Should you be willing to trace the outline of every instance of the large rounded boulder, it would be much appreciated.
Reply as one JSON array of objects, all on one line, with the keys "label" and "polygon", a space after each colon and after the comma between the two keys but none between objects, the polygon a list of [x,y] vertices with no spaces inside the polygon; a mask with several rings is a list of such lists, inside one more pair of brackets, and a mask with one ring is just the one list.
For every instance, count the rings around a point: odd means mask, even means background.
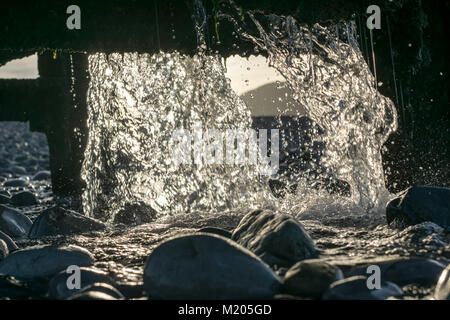
[{"label": "large rounded boulder", "polygon": [[258,299],[271,298],[279,292],[280,280],[276,274],[256,256],[244,248],[221,236],[203,233],[198,233],[170,239],[159,246],[149,255],[144,272],[144,286],[149,298],[174,300],[191,299]]},{"label": "large rounded boulder", "polygon": [[80,267],[93,265],[94,258],[88,250],[74,245],[62,246],[55,246],[39,245],[13,252],[0,262],[0,274],[10,275],[20,279],[30,279],[30,280],[50,277],[66,269],[72,265]]},{"label": "large rounded boulder", "polygon": [[289,267],[301,260],[314,258],[318,256],[318,252],[315,247],[314,243],[301,224],[290,216],[265,210],[256,210],[244,216],[235,230],[232,235],[232,239],[257,255],[270,266]]}]

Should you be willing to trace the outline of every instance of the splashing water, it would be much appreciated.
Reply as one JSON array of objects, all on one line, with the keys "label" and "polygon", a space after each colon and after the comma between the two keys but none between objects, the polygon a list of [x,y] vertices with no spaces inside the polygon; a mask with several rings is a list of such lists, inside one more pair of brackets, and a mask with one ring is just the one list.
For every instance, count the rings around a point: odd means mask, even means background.
[{"label": "splashing water", "polygon": [[[204,15],[197,0],[196,24],[200,51],[193,58],[176,53],[161,53],[153,55],[132,53],[94,54],[89,57],[89,70],[91,79],[88,97],[89,117],[89,137],[82,174],[87,186],[83,196],[84,212],[104,220],[113,221],[116,214],[128,204],[142,204],[164,215],[201,211],[212,212],[253,208],[271,204],[300,211],[306,211],[306,203],[314,203],[321,207],[329,205],[331,196],[310,188],[310,182],[299,182],[298,194],[276,203],[267,186],[267,177],[261,176],[253,165],[175,165],[171,158],[171,136],[174,130],[182,128],[193,131],[196,126],[221,130],[250,128],[252,123],[250,112],[242,100],[232,91],[219,57],[206,54],[201,20]],[[327,26],[316,24],[310,28],[298,24],[292,17],[265,16],[247,12],[259,34],[251,35],[241,19],[222,13],[217,16],[233,21],[240,36],[252,41],[259,49],[267,52],[270,64],[284,76],[293,96],[307,111],[308,116],[325,131],[321,138],[327,147],[321,161],[326,173],[348,182],[351,187],[351,199],[334,198],[354,205],[365,211],[383,211],[389,194],[385,188],[380,149],[390,133],[396,129],[396,113],[392,102],[378,93],[374,84],[375,80],[365,62],[355,40],[355,28],[352,23]]]},{"label": "splashing water", "polygon": [[[364,211],[383,212],[390,195],[385,186],[381,155],[380,150],[387,138],[397,127],[397,116],[395,108],[391,100],[383,96],[377,91],[375,79],[367,65],[358,46],[355,22],[326,25],[315,24],[312,26],[300,25],[294,18],[248,12],[251,21],[256,28],[257,34],[250,34],[251,28],[240,18],[239,14],[224,13],[220,16],[233,22],[238,34],[245,39],[252,41],[259,49],[267,52],[270,65],[275,68],[283,75],[292,93],[292,97],[304,107],[308,116],[322,128],[325,133],[321,137],[326,146],[322,163],[326,170],[326,175],[330,174],[349,183],[351,187],[351,203]],[[302,186],[294,199],[307,203],[304,198],[310,190],[307,186]],[[310,200],[321,207],[325,205],[316,192]],[[297,204],[296,210],[306,210],[305,206],[301,209]],[[331,197],[327,195],[325,202]],[[288,208],[293,204],[288,202]]]},{"label": "splashing water", "polygon": [[125,54],[96,54],[89,57],[91,81],[89,91],[89,124],[90,133],[83,170],[83,177],[88,184],[84,197],[85,211],[103,219],[112,220],[116,212],[129,203],[143,203],[164,214],[188,212],[199,210],[222,210],[255,204],[261,200],[259,191],[263,185],[256,174],[256,170],[245,164],[238,166],[217,165],[213,166],[194,165],[175,165],[171,157],[171,135],[178,128],[193,130],[199,122],[203,128],[227,129],[250,128],[251,117],[245,104],[231,89],[218,58],[199,54],[191,58],[177,53],[143,54]]}]

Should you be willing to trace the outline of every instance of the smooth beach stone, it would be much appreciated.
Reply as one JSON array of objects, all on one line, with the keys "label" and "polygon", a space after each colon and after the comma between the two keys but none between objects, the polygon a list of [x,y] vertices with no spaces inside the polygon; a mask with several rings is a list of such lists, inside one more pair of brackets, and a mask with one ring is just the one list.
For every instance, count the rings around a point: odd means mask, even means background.
[{"label": "smooth beach stone", "polygon": [[47,159],[43,160],[39,160],[38,163],[39,161],[39,167],[43,169],[43,170],[47,170],[48,172],[49,168],[49,160]]},{"label": "smooth beach stone", "polygon": [[0,261],[7,257],[9,253],[8,247],[6,243],[1,239],[0,240]]},{"label": "smooth beach stone", "polygon": [[26,169],[24,167],[20,166],[14,166],[10,167],[11,172],[12,172],[17,175],[26,175],[27,173]]},{"label": "smooth beach stone", "polygon": [[32,178],[33,181],[38,181],[47,180],[51,178],[51,174],[50,171],[44,170],[37,172]]},{"label": "smooth beach stone", "polygon": [[280,281],[277,275],[254,254],[228,239],[217,235],[197,233],[173,238],[159,245],[149,256],[144,270],[144,287],[149,297],[155,299],[236,299],[259,299],[272,298],[275,294],[279,293]]},{"label": "smooth beach stone", "polygon": [[152,207],[142,202],[138,202],[136,203],[126,203],[122,209],[115,215],[114,219],[114,223],[122,223],[128,225],[137,225],[147,223],[154,221],[157,215],[157,211]]},{"label": "smooth beach stone", "polygon": [[38,201],[36,197],[32,192],[28,191],[22,191],[12,195],[10,203],[13,205],[19,207],[26,206],[30,206],[38,204]]},{"label": "smooth beach stone", "polygon": [[22,187],[27,186],[29,182],[24,179],[9,179],[11,180],[7,180],[3,185],[6,187]]},{"label": "smooth beach stone", "polygon": [[347,278],[333,283],[323,296],[323,300],[384,300],[390,297],[402,296],[403,292],[396,284],[386,281],[381,281],[381,289],[369,289],[367,285],[367,278],[363,276],[355,276],[353,277]]},{"label": "smooth beach stone", "polygon": [[18,163],[26,161],[30,155],[28,154],[23,154],[16,156],[14,159],[15,162]]},{"label": "smooth beach stone", "polygon": [[0,274],[0,300],[5,299],[27,300],[31,297],[39,298],[44,297],[45,291],[45,282],[39,281],[35,281],[31,282],[27,281],[22,281],[11,276],[5,275]]},{"label": "smooth beach stone", "polygon": [[0,195],[6,196],[6,197],[10,198],[11,196],[10,192],[7,190],[0,190]]},{"label": "smooth beach stone", "polygon": [[343,279],[343,272],[337,267],[317,259],[311,259],[298,262],[287,271],[283,280],[283,292],[291,295],[314,299],[320,298],[327,290],[332,283]]},{"label": "smooth beach stone", "polygon": [[438,300],[450,300],[450,265],[448,265],[444,271],[443,270],[439,278],[437,285],[435,289],[434,298]]},{"label": "smooth beach stone", "polygon": [[198,230],[197,231],[197,232],[202,233],[209,233],[214,234],[225,237],[230,239],[232,234],[232,233],[226,230],[220,228],[214,227],[205,227]]},{"label": "smooth beach stone", "polygon": [[115,284],[108,275],[102,271],[94,268],[84,267],[80,267],[80,289],[68,289],[67,281],[74,273],[67,273],[66,270],[62,271],[51,279],[49,283],[48,294],[49,299],[58,299],[63,300],[79,292],[81,289],[86,287],[95,283],[106,283],[111,285]]},{"label": "smooth beach stone", "polygon": [[120,284],[116,283],[115,285],[114,283],[114,287],[118,289],[120,293],[124,295],[126,299],[136,299],[141,298],[145,296],[144,292],[144,288],[143,284],[134,284],[124,283]]},{"label": "smooth beach stone", "polygon": [[450,188],[426,186],[413,186],[405,191],[403,195],[393,200],[387,205],[386,212],[387,222],[390,224],[395,221],[407,225],[413,225],[428,221],[433,222],[445,228],[450,226]]},{"label": "smooth beach stone", "polygon": [[314,258],[318,256],[318,252],[315,247],[313,241],[306,232],[301,224],[289,216],[264,210],[256,210],[244,216],[235,230],[232,235],[232,240],[245,247],[257,255],[265,262],[271,266],[285,267],[289,267],[299,261],[306,259]]},{"label": "smooth beach stone", "polygon": [[74,211],[65,209],[61,207],[52,207],[42,212],[35,220],[29,233],[29,238],[33,239],[48,236],[60,235],[77,234],[93,231],[105,230],[106,226],[104,223],[80,214]]},{"label": "smooth beach stone", "polygon": [[[398,259],[378,262],[375,265],[379,266],[383,281],[384,280],[393,282],[400,286],[404,286],[414,284],[427,287],[435,285],[441,273],[445,267],[444,265],[432,259],[420,258],[402,258]],[[349,275],[360,275],[367,276],[367,266],[354,269]]]},{"label": "smooth beach stone", "polygon": [[38,160],[35,158],[30,158],[28,159],[24,162],[26,166],[29,166],[34,167],[38,165]]},{"label": "smooth beach stone", "polygon": [[18,249],[18,247],[14,241],[14,240],[9,237],[8,235],[1,231],[0,232],[0,239],[4,241],[6,244],[10,252]]},{"label": "smooth beach stone", "polygon": [[4,205],[0,205],[0,231],[2,231],[8,235],[13,238],[23,238],[27,236],[32,224],[31,220],[21,212],[17,210],[8,207]]},{"label": "smooth beach stone", "polygon": [[8,236],[8,235],[1,231],[0,232],[0,240],[4,242],[7,247],[9,252],[13,251],[18,249],[18,247],[12,238]]},{"label": "smooth beach stone", "polygon": [[27,172],[31,173],[36,172],[40,169],[36,166],[27,166],[25,167],[27,171]]},{"label": "smooth beach stone", "polygon": [[76,294],[68,298],[68,300],[119,300],[114,297],[108,294],[102,292],[96,291],[88,291],[82,293]]},{"label": "smooth beach stone", "polygon": [[0,154],[0,168],[6,168],[10,166],[11,162],[7,159],[3,158]]},{"label": "smooth beach stone", "polygon": [[20,279],[26,279],[47,278],[67,269],[68,266],[75,265],[80,267],[84,267],[92,266],[94,259],[91,253],[85,249],[74,245],[62,246],[49,246],[39,245],[16,251],[8,255],[4,260],[0,262],[0,274],[10,275]]},{"label": "smooth beach stone", "polygon": [[3,195],[0,194],[0,204],[9,204],[11,200],[11,198],[7,196]]},{"label": "smooth beach stone", "polygon": [[81,288],[77,293],[67,298],[70,300],[80,300],[77,296],[79,297],[85,294],[92,293],[102,293],[109,296],[113,298],[114,299],[106,299],[108,300],[121,299],[125,299],[125,298],[119,290],[110,284],[109,283],[105,283],[97,282],[99,283],[94,283]]}]

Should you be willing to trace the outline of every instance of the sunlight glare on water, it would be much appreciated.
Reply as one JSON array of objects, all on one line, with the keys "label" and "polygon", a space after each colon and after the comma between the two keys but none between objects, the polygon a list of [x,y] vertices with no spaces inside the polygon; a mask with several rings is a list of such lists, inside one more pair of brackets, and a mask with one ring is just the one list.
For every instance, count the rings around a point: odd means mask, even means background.
[{"label": "sunlight glare on water", "polygon": [[[310,210],[326,212],[340,208],[357,208],[365,212],[382,212],[390,195],[385,187],[380,149],[390,134],[396,129],[397,117],[393,103],[378,92],[374,85],[374,79],[357,45],[354,23],[305,26],[299,24],[291,17],[264,15],[248,12],[253,28],[246,26],[237,12],[221,12],[217,18],[232,20],[238,34],[268,54],[269,62],[285,79],[293,98],[305,109],[308,116],[325,132],[321,137],[326,146],[322,164],[326,175],[332,175],[349,183],[351,188],[351,197],[331,196],[327,192],[317,191],[299,177],[297,193],[282,200],[275,200],[267,186],[267,177],[260,175],[255,167],[250,165],[230,166],[174,165],[170,157],[170,137],[174,130],[181,128],[192,130],[199,122],[203,128],[224,129],[251,128],[252,118],[248,108],[232,89],[219,56],[206,53],[201,27],[197,27],[200,51],[192,57],[176,53],[141,54],[133,53],[94,54],[89,57],[90,86],[88,98],[89,118],[89,138],[82,175],[87,184],[83,197],[84,212],[110,222],[119,210],[129,203],[143,203],[165,216],[200,211],[211,213],[272,205],[297,214]],[[199,9],[197,20],[203,18]],[[256,30],[256,35],[247,30]]]}]

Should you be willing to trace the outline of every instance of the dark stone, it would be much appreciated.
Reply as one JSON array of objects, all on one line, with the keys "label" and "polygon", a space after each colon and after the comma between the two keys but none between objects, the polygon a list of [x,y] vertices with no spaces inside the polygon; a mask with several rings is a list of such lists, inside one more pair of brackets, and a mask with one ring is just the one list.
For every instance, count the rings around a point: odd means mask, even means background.
[{"label": "dark stone", "polygon": [[197,231],[197,232],[202,233],[209,233],[214,234],[230,239],[232,235],[232,233],[226,230],[220,228],[212,227],[205,227],[198,230]]},{"label": "dark stone", "polygon": [[438,300],[450,300],[450,265],[448,265],[444,271],[443,270],[439,278],[437,285],[435,289],[434,298]]},{"label": "dark stone", "polygon": [[99,270],[93,268],[83,267],[80,270],[80,289],[69,289],[67,285],[67,280],[73,273],[68,273],[64,270],[52,278],[49,283],[48,294],[49,299],[56,299],[63,300],[75,294],[79,293],[80,290],[86,287],[95,283],[104,283],[114,285],[114,283],[109,276],[105,273]]},{"label": "dark stone", "polygon": [[279,292],[280,282],[275,273],[256,256],[251,252],[228,239],[216,235],[206,234],[192,234],[170,239],[159,246],[149,255],[144,271],[144,286],[149,298],[162,299],[252,299],[260,299],[271,298]]},{"label": "dark stone", "polygon": [[31,159],[27,159],[25,162],[26,165],[32,167],[34,167],[38,165],[38,160],[37,160],[34,158],[29,158]]},{"label": "dark stone", "polygon": [[[444,270],[445,266],[438,262],[430,259],[420,258],[404,258],[402,259],[398,259],[375,263],[373,264],[380,267],[382,278],[384,280],[393,282],[400,286],[404,286],[414,284],[427,287],[435,285],[442,271]],[[348,275],[362,275],[367,276],[367,266],[354,269]]]},{"label": "dark stone", "polygon": [[36,181],[47,180],[51,179],[51,175],[50,171],[45,170],[37,172],[33,177],[32,180]]},{"label": "dark stone", "polygon": [[103,292],[95,291],[85,291],[87,292],[80,293],[75,295],[68,298],[68,300],[117,300],[116,298],[110,295]]},{"label": "dark stone", "polygon": [[26,159],[27,161],[27,159],[29,155],[21,154],[23,155],[19,155],[14,158],[14,161],[17,162],[24,162]]},{"label": "dark stone", "polygon": [[26,169],[24,167],[20,166],[12,166],[10,169],[14,174],[19,175],[26,175],[27,173]]},{"label": "dark stone", "polygon": [[403,292],[396,284],[381,280],[381,289],[369,289],[367,285],[367,279],[363,276],[356,276],[348,278],[333,283],[324,295],[323,300],[384,300],[390,297],[402,296]]},{"label": "dark stone", "polygon": [[154,221],[156,219],[157,211],[150,206],[143,203],[128,203],[115,215],[114,220],[115,223],[122,223],[128,225],[137,225]]},{"label": "dark stone", "polygon": [[[80,289],[78,293],[76,293],[76,296],[81,296],[88,293],[102,293],[109,296],[113,298],[113,300],[118,299],[125,299],[125,298],[119,290],[110,284],[109,283],[105,283],[97,282],[99,283],[94,283],[86,286]],[[69,298],[69,300],[80,300],[80,299],[76,297],[74,298]],[[112,300],[109,297],[108,300]]]},{"label": "dark stone", "polygon": [[61,235],[76,234],[94,231],[105,230],[107,225],[94,219],[87,217],[76,212],[59,207],[53,207],[42,212],[36,219],[33,224],[29,233],[29,238],[33,239],[48,236]]},{"label": "dark stone", "polygon": [[260,210],[256,210],[244,216],[235,230],[232,235],[232,240],[245,247],[259,256],[265,262],[271,266],[284,267],[289,267],[301,260],[317,257],[318,253],[312,240],[299,222],[286,215]]},{"label": "dark stone", "polygon": [[327,290],[332,283],[343,279],[343,273],[339,268],[317,259],[300,261],[290,268],[285,275],[283,282],[283,292],[291,295],[314,299],[320,298]]},{"label": "dark stone", "polygon": [[0,190],[0,195],[6,196],[6,197],[10,198],[11,196],[10,192],[7,190]]},{"label": "dark stone", "polygon": [[417,224],[428,221],[433,222],[443,227],[450,227],[450,188],[425,186],[415,186],[406,190],[402,196],[393,200],[387,205],[386,212],[387,220],[389,224],[395,221],[402,224],[411,225]]},{"label": "dark stone", "polygon": [[93,265],[93,257],[91,253],[85,249],[77,246],[70,245],[68,246],[35,246],[13,252],[0,262],[0,274],[10,275],[20,279],[26,279],[47,278],[51,277],[60,272],[67,269],[71,265],[76,265],[80,267]]},{"label": "dark stone", "polygon": [[6,244],[10,252],[18,249],[18,247],[14,241],[8,235],[1,231],[0,232],[0,240],[3,240]]},{"label": "dark stone", "polygon": [[27,236],[32,224],[31,220],[21,212],[3,205],[0,205],[0,231],[2,231],[8,235],[13,238],[23,238]]},{"label": "dark stone", "polygon": [[11,179],[7,181],[4,184],[5,187],[23,187],[28,185],[28,181],[27,181],[23,179]]},{"label": "dark stone", "polygon": [[8,299],[28,299],[31,297],[39,298],[43,298],[45,293],[46,286],[47,282],[37,281],[31,281],[33,282],[26,281],[22,281],[11,276],[4,275],[0,274],[0,300],[5,298]]},{"label": "dark stone", "polygon": [[7,257],[7,256],[9,253],[8,247],[6,243],[1,239],[0,240],[0,261]]},{"label": "dark stone", "polygon": [[15,206],[21,207],[22,206],[30,206],[38,204],[38,201],[36,197],[32,192],[28,191],[22,191],[12,196],[11,199],[10,203]]},{"label": "dark stone", "polygon": [[144,287],[143,285],[129,284],[126,283],[122,284],[115,284],[115,287],[124,295],[126,299],[135,299],[144,297]]},{"label": "dark stone", "polygon": [[0,168],[6,168],[10,166],[11,162],[8,160],[0,157]]},{"label": "dark stone", "polygon": [[11,200],[12,199],[4,195],[0,195],[0,204],[9,204]]}]

